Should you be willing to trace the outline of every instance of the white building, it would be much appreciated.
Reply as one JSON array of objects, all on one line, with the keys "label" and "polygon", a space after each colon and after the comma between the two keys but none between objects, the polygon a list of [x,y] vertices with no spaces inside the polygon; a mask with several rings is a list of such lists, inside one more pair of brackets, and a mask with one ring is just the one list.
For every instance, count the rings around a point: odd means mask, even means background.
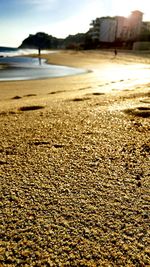
[{"label": "white building", "polygon": [[104,42],[113,42],[115,41],[116,33],[116,20],[112,18],[102,18],[100,21],[99,39],[99,41]]},{"label": "white building", "polygon": [[92,27],[90,30],[91,35],[93,39],[97,39],[101,42],[107,42],[111,43],[115,41],[116,40],[128,41],[129,40],[136,40],[141,32],[142,24],[143,13],[139,11],[135,10],[137,11],[133,11],[129,17],[130,18],[126,18],[121,16],[112,17],[108,17],[98,18],[91,23]]}]

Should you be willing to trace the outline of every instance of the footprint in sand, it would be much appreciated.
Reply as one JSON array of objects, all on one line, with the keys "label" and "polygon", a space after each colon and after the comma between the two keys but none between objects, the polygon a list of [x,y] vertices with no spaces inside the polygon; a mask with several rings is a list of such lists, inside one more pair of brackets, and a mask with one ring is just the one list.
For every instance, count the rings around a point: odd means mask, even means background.
[{"label": "footprint in sand", "polygon": [[37,106],[24,106],[19,108],[19,111],[30,111],[42,109],[45,107],[43,106],[35,105]]},{"label": "footprint in sand", "polygon": [[91,94],[95,96],[105,95],[105,93],[99,92],[95,92]]},{"label": "footprint in sand", "polygon": [[92,99],[88,97],[84,97],[82,98],[75,98],[69,101],[79,102],[84,101]]},{"label": "footprint in sand", "polygon": [[65,92],[67,91],[53,91],[51,92],[47,94],[56,94]]},{"label": "footprint in sand", "polygon": [[[17,96],[12,97],[11,99],[14,100],[21,99],[22,97],[17,95]],[[28,94],[26,95],[22,96],[24,97],[29,97],[36,96],[36,94]]]},{"label": "footprint in sand", "polygon": [[21,99],[23,97],[17,96],[15,96],[10,99],[14,100]]},{"label": "footprint in sand", "polygon": [[124,110],[125,113],[130,115],[144,118],[149,118],[150,116],[150,107],[142,106],[141,107],[137,107],[132,109],[128,109]]},{"label": "footprint in sand", "polygon": [[36,94],[26,94],[28,95],[24,95],[24,97],[28,97],[37,96]]},{"label": "footprint in sand", "polygon": [[35,141],[31,143],[29,143],[37,146],[42,145],[49,145],[50,143],[50,141]]},{"label": "footprint in sand", "polygon": [[87,87],[77,89],[81,91],[82,90],[84,90],[91,89],[93,87],[89,86]]}]

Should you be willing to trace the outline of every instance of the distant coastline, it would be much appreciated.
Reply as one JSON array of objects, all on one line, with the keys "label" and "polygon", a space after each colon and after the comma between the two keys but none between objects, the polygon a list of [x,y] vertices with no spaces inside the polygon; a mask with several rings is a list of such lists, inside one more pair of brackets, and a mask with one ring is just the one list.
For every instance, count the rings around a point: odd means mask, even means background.
[{"label": "distant coastline", "polygon": [[8,52],[9,50],[9,52],[18,50],[18,48],[10,47],[0,46],[0,51],[3,52]]}]

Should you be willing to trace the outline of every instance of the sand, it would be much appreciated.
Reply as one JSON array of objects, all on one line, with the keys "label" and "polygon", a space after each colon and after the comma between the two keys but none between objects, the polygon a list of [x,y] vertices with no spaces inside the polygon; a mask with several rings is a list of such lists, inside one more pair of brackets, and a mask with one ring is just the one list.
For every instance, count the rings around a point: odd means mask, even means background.
[{"label": "sand", "polygon": [[0,216],[0,266],[93,266],[129,266],[150,266],[150,209],[149,205],[150,197],[150,163],[149,159],[150,149],[149,129],[150,105],[149,58],[144,56],[126,53],[119,53],[115,59],[112,52],[89,51],[83,52],[63,51],[55,54],[45,55],[50,63],[84,68],[93,72],[75,76],[30,81],[0,82]]}]

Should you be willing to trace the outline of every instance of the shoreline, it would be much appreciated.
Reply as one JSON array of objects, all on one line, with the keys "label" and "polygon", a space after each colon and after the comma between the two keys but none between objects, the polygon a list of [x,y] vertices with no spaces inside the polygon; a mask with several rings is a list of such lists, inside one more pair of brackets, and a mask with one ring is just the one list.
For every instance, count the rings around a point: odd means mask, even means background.
[{"label": "shoreline", "polygon": [[58,78],[67,76],[71,76],[79,74],[86,73],[86,70],[79,68],[72,67],[61,65],[52,64],[48,64],[46,59],[39,57],[26,56],[26,57],[19,56],[17,57],[8,57],[1,61],[2,64],[0,65],[1,67],[3,63],[3,71],[1,71],[0,76],[0,82],[13,81],[20,81],[35,80],[53,78]]},{"label": "shoreline", "polygon": [[44,55],[51,62],[74,66],[86,67],[94,71],[90,73],[62,78],[54,78],[43,80],[21,81],[0,83],[0,163],[1,197],[0,203],[2,215],[0,222],[1,239],[0,244],[1,257],[0,259],[3,266],[40,266],[99,266],[103,267],[110,266],[149,266],[150,262],[149,239],[149,204],[150,178],[149,174],[150,164],[149,160],[150,152],[149,128],[150,110],[150,83],[147,79],[136,79],[136,75],[140,73],[146,73],[144,59],[120,55],[112,60],[112,53],[82,52],[63,51],[58,54]]},{"label": "shoreline", "polygon": [[[44,59],[45,59],[51,64],[62,65],[71,67],[84,68],[92,71],[85,75],[85,82],[84,79],[84,75],[82,76],[78,75],[73,77],[73,80],[77,85],[78,79],[82,78],[78,84],[82,83],[88,87],[93,86],[98,87],[99,85],[105,87],[112,87],[114,82],[116,84],[120,80],[124,80],[121,82],[127,83],[127,87],[130,86],[128,81],[128,77],[121,77],[123,72],[127,70],[129,65],[129,75],[132,80],[132,72],[130,76],[130,70],[137,64],[143,68],[148,65],[150,61],[144,60],[146,59],[138,56],[135,59],[135,55],[131,56],[131,58],[129,54],[123,54],[125,53],[119,55],[115,58],[111,52],[93,51],[78,51],[80,52],[72,51],[60,51],[60,53],[56,52],[56,53],[42,55]],[[64,92],[64,87],[61,83],[62,79],[66,79],[67,83],[71,86],[72,82],[72,77],[67,76],[67,77],[52,78],[35,80],[21,81],[8,81],[0,82],[1,86],[0,95],[0,99],[7,98],[3,96],[6,94],[3,90],[7,90],[8,98],[10,94],[13,96],[12,89],[9,89],[9,87],[15,88],[15,92],[18,94],[22,94],[24,90],[28,92],[29,91],[30,83],[33,88],[34,94],[36,90],[34,88],[35,86],[37,89],[37,93],[41,92],[40,91],[40,85],[44,94],[45,87],[49,87],[54,86],[54,91],[56,86],[57,80],[60,87]],[[123,66],[122,73],[117,73]],[[109,74],[113,71],[114,75],[110,76]],[[138,84],[142,85],[142,81]],[[34,57],[36,55],[31,55]],[[65,85],[68,87],[68,84]],[[14,87],[16,84],[16,88]],[[80,87],[79,85],[76,87]]]}]

